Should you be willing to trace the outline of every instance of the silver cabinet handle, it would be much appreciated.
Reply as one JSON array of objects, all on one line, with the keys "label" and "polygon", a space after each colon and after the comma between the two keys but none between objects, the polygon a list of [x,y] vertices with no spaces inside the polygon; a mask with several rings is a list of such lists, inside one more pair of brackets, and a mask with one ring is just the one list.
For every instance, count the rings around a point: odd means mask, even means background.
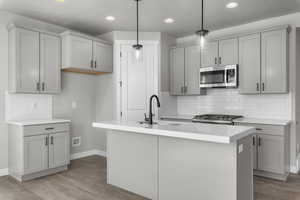
[{"label": "silver cabinet handle", "polygon": [[256,86],[256,90],[259,91],[259,83],[257,83]]},{"label": "silver cabinet handle", "polygon": [[265,91],[265,83],[262,83],[262,90]]},{"label": "silver cabinet handle", "polygon": [[54,143],[54,139],[52,135],[51,137],[51,145],[55,144]]},{"label": "silver cabinet handle", "polygon": [[42,86],[42,91],[45,91],[45,83],[43,81]]},{"label": "silver cabinet handle", "polygon": [[39,91],[40,91],[40,82],[37,82],[36,86],[36,90]]},{"label": "silver cabinet handle", "polygon": [[49,142],[48,140],[48,136],[46,136],[45,141],[45,146],[48,146]]},{"label": "silver cabinet handle", "polygon": [[219,58],[219,64],[223,63],[222,62],[222,58],[220,56]]},{"label": "silver cabinet handle", "polygon": [[215,65],[217,65],[217,57],[215,57]]},{"label": "silver cabinet handle", "polygon": [[95,59],[94,64],[94,68],[97,68],[97,61]]},{"label": "silver cabinet handle", "polygon": [[50,128],[45,128],[45,130],[54,130],[54,128],[52,127],[48,127]]},{"label": "silver cabinet handle", "polygon": [[94,62],[95,61],[91,60],[90,67],[93,68]]},{"label": "silver cabinet handle", "polygon": [[259,137],[258,142],[258,146],[261,146],[261,137]]},{"label": "silver cabinet handle", "polygon": [[264,129],[258,128],[255,129],[258,131],[262,131]]},{"label": "silver cabinet handle", "polygon": [[256,144],[256,139],[257,138],[253,137],[253,146],[257,145]]}]

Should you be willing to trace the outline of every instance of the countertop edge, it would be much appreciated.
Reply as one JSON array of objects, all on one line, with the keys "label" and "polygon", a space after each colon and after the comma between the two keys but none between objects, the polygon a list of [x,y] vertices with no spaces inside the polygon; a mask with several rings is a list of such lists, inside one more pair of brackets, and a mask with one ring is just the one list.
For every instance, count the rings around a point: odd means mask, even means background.
[{"label": "countertop edge", "polygon": [[48,124],[52,124],[67,123],[71,123],[71,120],[67,119],[50,119],[48,120],[36,120],[28,121],[30,120],[26,121],[19,121],[9,120],[5,122],[6,124],[22,126],[40,125]]},{"label": "countertop edge", "polygon": [[142,127],[134,127],[123,125],[109,124],[97,122],[93,122],[93,127],[111,130],[115,130],[129,132],[140,133],[158,136],[172,137],[175,138],[188,139],[197,141],[208,142],[225,144],[229,144],[234,142],[248,135],[252,134],[251,132],[255,133],[255,129],[249,129],[246,131],[244,131],[237,135],[233,136],[216,136],[204,134],[186,133],[178,131],[174,131],[160,130],[158,135],[156,128],[155,130]]}]

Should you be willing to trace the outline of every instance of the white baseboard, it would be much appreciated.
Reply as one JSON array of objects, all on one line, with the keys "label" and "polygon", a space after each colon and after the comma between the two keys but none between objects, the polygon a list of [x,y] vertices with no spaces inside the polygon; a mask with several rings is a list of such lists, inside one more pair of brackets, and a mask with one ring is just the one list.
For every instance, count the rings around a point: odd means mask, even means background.
[{"label": "white baseboard", "polygon": [[9,168],[4,168],[6,169],[0,169],[0,176],[5,176],[9,174],[8,169]]},{"label": "white baseboard", "polygon": [[297,156],[295,165],[292,165],[290,171],[291,173],[298,174],[300,171],[300,154],[297,155],[299,156]]},{"label": "white baseboard", "polygon": [[103,156],[101,157],[106,157],[106,152],[99,150],[95,149],[93,150],[88,151],[72,154],[71,156],[71,160],[79,159],[82,158],[94,155]]}]

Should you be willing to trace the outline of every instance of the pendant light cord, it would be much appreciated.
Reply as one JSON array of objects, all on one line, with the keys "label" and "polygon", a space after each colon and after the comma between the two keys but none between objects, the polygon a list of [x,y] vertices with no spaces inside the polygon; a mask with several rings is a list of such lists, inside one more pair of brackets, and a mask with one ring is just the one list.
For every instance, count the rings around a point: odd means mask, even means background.
[{"label": "pendant light cord", "polygon": [[137,4],[137,45],[139,45],[139,0],[136,0]]},{"label": "pendant light cord", "polygon": [[202,0],[202,31],[204,28],[204,0]]}]

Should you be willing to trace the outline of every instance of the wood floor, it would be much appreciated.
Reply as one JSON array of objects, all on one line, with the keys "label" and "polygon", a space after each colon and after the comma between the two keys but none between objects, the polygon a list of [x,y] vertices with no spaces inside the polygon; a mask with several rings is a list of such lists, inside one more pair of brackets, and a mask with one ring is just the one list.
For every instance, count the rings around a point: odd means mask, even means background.
[{"label": "wood floor", "polygon": [[[20,183],[8,176],[0,178],[0,200],[146,200],[144,198],[106,184],[106,162],[105,158],[94,156],[89,157],[73,161],[69,170],[65,172],[39,179],[22,183]],[[256,200],[300,200],[300,175],[291,175],[286,183],[262,178],[255,178],[255,192]]]}]

